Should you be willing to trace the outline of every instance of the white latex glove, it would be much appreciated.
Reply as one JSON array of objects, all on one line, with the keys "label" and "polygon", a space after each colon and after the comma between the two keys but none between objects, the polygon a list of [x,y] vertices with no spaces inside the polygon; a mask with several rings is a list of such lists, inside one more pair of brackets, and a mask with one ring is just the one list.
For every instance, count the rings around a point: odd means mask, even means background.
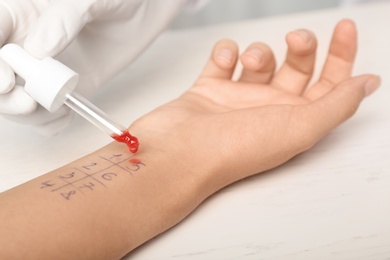
[{"label": "white latex glove", "polygon": [[[0,0],[0,46],[9,43],[16,43],[24,47],[29,53],[38,58],[43,58],[49,56],[54,57],[81,75],[77,91],[88,98],[100,87],[135,59],[171,21],[185,4],[187,0],[25,0]],[[23,82],[15,85],[15,78],[13,72],[5,62],[0,59],[0,113],[12,120],[33,125],[41,132],[45,134],[54,134],[60,131],[70,122],[72,115],[69,110],[64,107],[58,111],[51,114],[38,105],[22,89]]]}]

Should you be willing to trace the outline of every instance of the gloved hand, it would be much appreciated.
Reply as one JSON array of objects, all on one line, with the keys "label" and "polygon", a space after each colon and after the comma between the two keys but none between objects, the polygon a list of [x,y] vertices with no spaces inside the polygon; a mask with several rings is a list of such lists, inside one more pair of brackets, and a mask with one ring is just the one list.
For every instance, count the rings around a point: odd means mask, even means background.
[{"label": "gloved hand", "polygon": [[[81,75],[77,91],[88,98],[100,87],[136,58],[171,21],[188,0],[171,0],[167,1],[145,0],[6,0],[0,0],[0,46],[9,43],[16,43],[24,47],[29,53],[38,58],[43,58],[49,56],[54,57]],[[69,110],[63,107],[57,112],[51,114],[38,105],[34,100],[23,91],[23,82],[18,82],[9,66],[0,59],[0,113],[12,120],[33,125],[44,134],[56,134],[70,122],[72,115]]]}]

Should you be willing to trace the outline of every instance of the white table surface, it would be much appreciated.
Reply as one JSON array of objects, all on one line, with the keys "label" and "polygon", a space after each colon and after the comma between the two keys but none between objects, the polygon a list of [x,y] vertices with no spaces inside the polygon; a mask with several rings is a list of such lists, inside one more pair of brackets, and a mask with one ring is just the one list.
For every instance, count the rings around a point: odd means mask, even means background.
[{"label": "white table surface", "polygon": [[[214,42],[222,38],[235,38],[242,47],[253,41],[263,41],[273,46],[280,64],[286,49],[283,36],[289,31],[299,28],[307,28],[316,32],[319,42],[318,65],[323,61],[334,25],[340,19],[346,17],[356,20],[359,32],[359,52],[354,73],[374,73],[382,75],[383,83],[381,89],[363,103],[357,114],[349,121],[334,131],[311,150],[301,155],[284,165],[267,173],[250,178],[224,189],[209,199],[180,224],[137,249],[126,257],[130,259],[342,259],[390,259],[390,89],[389,85],[390,33],[390,2],[356,7],[349,9],[334,9],[233,23],[210,27],[164,33],[143,56],[110,84],[111,94],[107,88],[101,91],[94,102],[109,114],[124,124],[130,124],[132,120],[180,94],[195,80],[207,58]],[[42,137],[29,128],[0,119],[0,192],[8,189],[82,156],[108,143],[112,140],[81,118],[76,118],[68,129],[56,137]]]}]

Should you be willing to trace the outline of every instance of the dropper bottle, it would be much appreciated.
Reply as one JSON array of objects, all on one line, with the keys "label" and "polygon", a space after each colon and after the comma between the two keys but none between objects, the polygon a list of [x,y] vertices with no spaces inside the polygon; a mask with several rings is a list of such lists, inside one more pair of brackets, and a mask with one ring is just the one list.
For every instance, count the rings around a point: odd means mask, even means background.
[{"label": "dropper bottle", "polygon": [[64,104],[109,135],[115,140],[126,144],[131,152],[134,153],[138,150],[139,143],[137,138],[133,136],[128,132],[127,128],[114,121],[106,114],[74,90],[77,86],[79,75],[68,67],[53,58],[49,57],[40,60],[34,57],[17,44],[7,44],[0,49],[0,56],[14,71],[18,75],[25,80],[24,90],[36,101],[50,112],[54,112]]}]

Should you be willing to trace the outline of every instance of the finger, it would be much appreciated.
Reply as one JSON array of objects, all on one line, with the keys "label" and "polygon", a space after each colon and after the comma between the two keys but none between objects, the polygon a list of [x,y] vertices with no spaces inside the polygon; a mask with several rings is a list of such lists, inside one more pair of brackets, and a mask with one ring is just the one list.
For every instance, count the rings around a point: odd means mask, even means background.
[{"label": "finger", "polygon": [[288,47],[288,49],[285,62],[273,78],[271,84],[272,85],[282,90],[295,94],[300,94],[303,92],[311,78],[314,69],[315,59],[315,53],[317,45],[316,39],[313,33],[307,30],[302,29],[291,32],[286,36],[286,40]]},{"label": "finger", "polygon": [[0,94],[8,93],[15,85],[15,75],[13,71],[7,63],[1,59],[0,60]]},{"label": "finger", "polygon": [[10,35],[13,27],[13,21],[12,16],[11,16],[9,7],[5,4],[7,3],[0,2],[0,46],[3,46],[6,42]]},{"label": "finger", "polygon": [[36,110],[32,114],[28,115],[9,115],[3,116],[7,119],[17,123],[29,125],[33,126],[37,131],[43,135],[48,136],[52,136],[58,133],[66,127],[70,123],[74,116],[74,114],[67,106],[63,106],[59,109],[53,113],[50,112],[41,106],[38,106]]},{"label": "finger", "polygon": [[313,100],[322,96],[329,92],[335,85],[351,76],[353,65],[357,50],[357,34],[356,27],[353,21],[346,19],[341,21],[336,25],[330,45],[329,50],[318,84],[316,84],[305,93],[306,98]]},{"label": "finger", "polygon": [[[4,2],[0,2],[0,46],[3,46],[7,41],[11,33],[13,26],[13,20],[10,11],[9,7]],[[15,78],[14,74],[12,70],[4,61],[0,59],[0,95],[9,92],[14,87],[15,83]]]},{"label": "finger", "polygon": [[[51,121],[45,124],[40,125],[36,125],[35,128],[41,135],[48,136],[53,136],[58,134],[63,130],[70,124],[74,117],[74,113],[71,111],[67,111],[67,113],[61,114],[63,115],[57,117]],[[47,114],[49,112],[43,108],[41,109],[44,109]]]},{"label": "finger", "polygon": [[85,5],[75,1],[52,1],[38,19],[31,27],[24,43],[24,48],[30,53],[36,57],[41,59],[49,56],[52,57],[57,55],[65,49],[73,40],[90,19],[86,10],[93,3],[90,1]]},{"label": "finger", "polygon": [[307,117],[307,125],[308,129],[307,133],[311,133],[314,137],[313,140],[317,140],[342,123],[352,116],[356,111],[364,98],[374,92],[380,86],[380,79],[378,76],[370,75],[363,75],[348,79],[339,84],[327,94],[315,101],[307,105],[305,114]]},{"label": "finger", "polygon": [[226,79],[231,79],[237,62],[238,54],[238,46],[234,41],[230,40],[221,40],[215,45],[210,58],[202,72],[200,78],[204,77],[208,77]]},{"label": "finger", "polygon": [[243,70],[241,75],[239,81],[243,82],[254,83],[258,83],[262,84],[264,83],[268,83],[272,76],[274,72],[276,64],[274,56],[271,49],[266,45],[262,43],[252,43],[240,57],[241,62],[243,65]]},{"label": "finger", "polygon": [[35,100],[34,100],[25,92],[23,87],[19,86],[15,86],[10,92],[2,95],[0,95],[0,113],[3,114],[18,115],[29,114],[36,110],[37,104]]}]

